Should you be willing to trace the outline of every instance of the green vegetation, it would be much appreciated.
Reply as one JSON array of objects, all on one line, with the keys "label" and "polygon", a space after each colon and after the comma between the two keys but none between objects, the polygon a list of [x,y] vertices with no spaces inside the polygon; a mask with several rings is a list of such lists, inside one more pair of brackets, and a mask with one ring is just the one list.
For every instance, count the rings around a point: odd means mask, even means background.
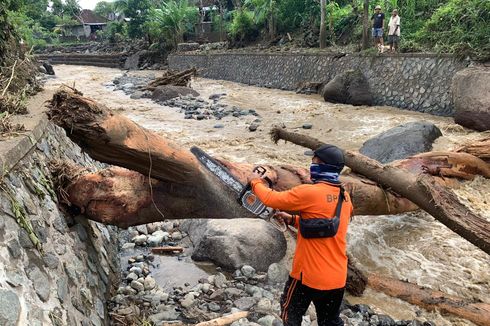
[{"label": "green vegetation", "polygon": [[[386,16],[386,25],[393,9],[398,9],[401,19],[401,50],[405,52],[421,51],[454,53],[462,57],[470,56],[482,60],[488,59],[490,50],[490,0],[370,0],[369,5],[369,19],[376,5],[381,5]],[[215,5],[206,9],[207,15],[212,22],[212,31],[225,31],[236,46],[254,42],[277,41],[289,33],[297,46],[317,46],[319,42],[321,9],[319,0],[218,0]],[[94,11],[100,15],[114,20],[98,35],[111,42],[119,42],[134,39],[144,39],[160,48],[173,47],[179,42],[192,38],[197,29],[196,24],[205,16],[200,16],[197,3],[189,0],[107,0],[98,3]],[[6,0],[1,3],[7,17],[0,17],[15,26],[15,35],[29,45],[41,45],[47,43],[56,43],[64,28],[77,23],[74,19],[81,10],[77,0]],[[333,45],[355,45],[351,48],[359,48],[363,32],[363,10],[364,0],[326,0],[325,19],[326,43]]]}]

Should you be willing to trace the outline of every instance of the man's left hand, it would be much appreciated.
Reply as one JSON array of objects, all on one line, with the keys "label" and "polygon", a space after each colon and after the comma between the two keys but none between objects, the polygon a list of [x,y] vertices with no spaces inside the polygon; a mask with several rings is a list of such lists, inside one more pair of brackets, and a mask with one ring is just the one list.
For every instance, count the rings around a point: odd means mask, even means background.
[{"label": "man's left hand", "polygon": [[260,174],[256,172],[255,172],[251,173],[251,174],[247,176],[247,183],[249,183],[253,180],[255,179],[259,179],[263,180],[263,176]]}]

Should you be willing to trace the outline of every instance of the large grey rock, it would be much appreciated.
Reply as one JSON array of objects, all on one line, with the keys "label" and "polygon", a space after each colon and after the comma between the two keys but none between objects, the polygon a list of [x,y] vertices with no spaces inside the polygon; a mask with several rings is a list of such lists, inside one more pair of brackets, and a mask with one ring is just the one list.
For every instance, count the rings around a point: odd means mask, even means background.
[{"label": "large grey rock", "polygon": [[427,122],[411,122],[392,128],[365,142],[361,148],[360,153],[369,157],[377,160],[382,163],[387,163],[395,160],[402,159],[420,153],[430,151],[434,140],[443,135],[438,127],[431,123]]},{"label": "large grey rock", "polygon": [[16,326],[19,318],[20,312],[20,303],[19,299],[15,293],[11,291],[7,290],[0,289],[0,325],[9,326]]},{"label": "large grey rock", "polygon": [[151,99],[157,102],[164,102],[173,98],[190,95],[195,96],[193,97],[200,96],[198,92],[188,87],[168,85],[163,85],[165,86],[160,86],[155,89],[152,94]]},{"label": "large grey rock", "polygon": [[286,249],[286,241],[283,234],[268,223],[259,219],[241,219],[238,223],[237,220],[187,220],[181,224],[181,228],[188,233],[195,247],[192,257],[195,260],[208,260],[212,261],[219,266],[232,270],[236,269],[244,265],[250,265],[258,271],[267,271],[268,266],[272,263],[277,262],[285,255]]},{"label": "large grey rock", "polygon": [[455,122],[465,127],[480,131],[490,130],[490,69],[486,68],[467,68],[455,74],[453,78],[451,90],[455,111]]},{"label": "large grey rock", "polygon": [[334,78],[321,88],[320,93],[326,102],[341,103],[356,105],[372,105],[373,99],[370,90],[368,81],[364,75],[358,70],[348,70],[334,77]]}]

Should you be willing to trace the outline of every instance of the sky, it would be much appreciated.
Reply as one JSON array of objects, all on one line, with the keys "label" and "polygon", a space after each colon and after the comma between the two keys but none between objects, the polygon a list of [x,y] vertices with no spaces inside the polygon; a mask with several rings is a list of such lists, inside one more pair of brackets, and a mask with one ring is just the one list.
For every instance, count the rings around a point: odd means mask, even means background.
[{"label": "sky", "polygon": [[[80,5],[82,8],[83,9],[94,9],[97,2],[103,1],[101,0],[79,0]],[[112,2],[112,0],[107,0],[110,2]]]}]

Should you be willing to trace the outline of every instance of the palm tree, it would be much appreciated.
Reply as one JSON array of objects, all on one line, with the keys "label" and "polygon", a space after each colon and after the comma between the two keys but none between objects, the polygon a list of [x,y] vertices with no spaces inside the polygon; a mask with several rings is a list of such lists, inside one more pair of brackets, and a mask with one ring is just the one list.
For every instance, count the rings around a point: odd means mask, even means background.
[{"label": "palm tree", "polygon": [[183,36],[188,27],[196,21],[198,16],[198,11],[197,7],[190,5],[187,0],[169,0],[162,4],[160,8],[150,10],[148,25],[153,34],[162,34],[167,39],[171,40],[172,44],[176,47],[178,43],[183,41]]}]

